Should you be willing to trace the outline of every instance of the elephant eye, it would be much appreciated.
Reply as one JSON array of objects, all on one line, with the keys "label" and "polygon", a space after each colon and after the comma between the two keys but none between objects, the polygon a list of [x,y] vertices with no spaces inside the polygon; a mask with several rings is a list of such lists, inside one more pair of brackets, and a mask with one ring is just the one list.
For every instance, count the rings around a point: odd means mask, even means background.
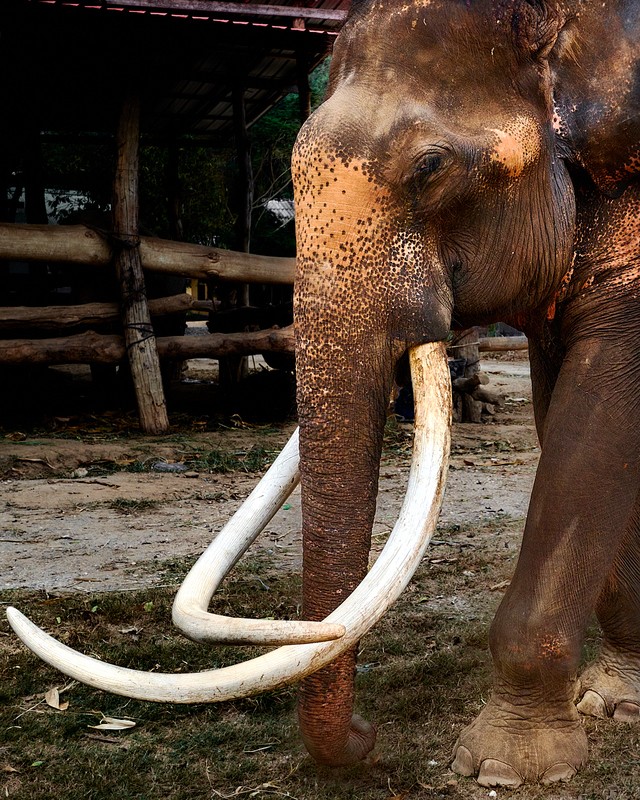
[{"label": "elephant eye", "polygon": [[407,192],[407,199],[415,210],[438,207],[451,195],[451,189],[458,185],[449,181],[447,177],[455,178],[458,172],[454,168],[457,162],[453,149],[449,143],[437,143],[431,142],[423,145],[420,149],[412,155],[411,159],[407,165],[404,182]]},{"label": "elephant eye", "polygon": [[442,164],[443,159],[441,154],[432,153],[423,158],[419,164],[416,171],[416,177],[425,178],[429,177],[434,173],[438,171]]}]

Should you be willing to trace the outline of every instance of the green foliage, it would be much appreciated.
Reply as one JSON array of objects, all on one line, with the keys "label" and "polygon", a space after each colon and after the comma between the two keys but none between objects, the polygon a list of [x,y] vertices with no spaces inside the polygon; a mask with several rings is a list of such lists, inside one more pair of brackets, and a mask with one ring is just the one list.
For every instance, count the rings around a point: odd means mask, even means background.
[{"label": "green foliage", "polygon": [[[185,144],[179,148],[178,164],[182,235],[186,241],[234,249],[238,183],[235,143],[231,141],[222,147],[214,148]],[[293,221],[282,226],[265,208],[264,203],[273,199],[292,199],[290,164],[291,151],[300,126],[299,94],[291,93],[253,125],[249,132],[254,179],[254,195],[252,251],[268,254],[292,255],[295,250]],[[59,221],[63,223],[83,223],[106,229],[110,227],[110,207],[115,156],[113,144],[96,135],[95,142],[86,136],[81,143],[48,142],[42,146],[45,183]],[[169,152],[167,147],[148,144],[143,140],[140,155],[140,227],[143,234],[171,238],[177,238],[170,222],[169,205]],[[312,108],[317,108],[324,95],[328,79],[328,58],[310,76]],[[69,190],[76,191],[88,199],[77,198],[69,205]]]},{"label": "green foliage", "polygon": [[[291,93],[252,127],[250,133],[255,184],[252,241],[252,250],[269,255],[291,256],[295,254],[294,226],[292,221],[282,226],[264,209],[264,203],[273,199],[293,199],[290,165],[291,152],[300,126],[299,98],[297,93]],[[310,76],[311,99],[312,111],[319,106],[326,91],[330,60],[326,59]]]}]

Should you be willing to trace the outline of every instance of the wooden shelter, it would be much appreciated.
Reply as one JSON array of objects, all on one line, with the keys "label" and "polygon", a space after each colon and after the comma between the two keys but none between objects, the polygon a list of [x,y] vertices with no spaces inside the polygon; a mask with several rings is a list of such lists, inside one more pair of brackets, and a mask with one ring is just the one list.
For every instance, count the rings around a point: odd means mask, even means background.
[{"label": "wooden shelter", "polygon": [[[167,417],[158,356],[188,354],[178,341],[156,340],[152,318],[160,306],[150,306],[145,288],[145,271],[160,270],[188,277],[214,274],[219,280],[290,284],[293,274],[292,260],[256,256],[162,239],[145,239],[139,234],[138,161],[140,138],[169,149],[196,144],[215,147],[234,139],[246,201],[241,217],[247,227],[251,200],[251,179],[246,129],[286,94],[297,86],[302,117],[308,113],[310,102],[308,74],[329,51],[349,5],[349,0],[292,0],[228,2],[209,0],[3,0],[0,4],[0,90],[3,112],[0,122],[0,294],[0,363],[58,363],[118,361],[128,354],[143,429],[151,433],[167,430]],[[112,224],[106,229],[47,225],[41,164],[41,145],[48,142],[104,141],[116,144],[117,160],[113,177]],[[2,288],[3,277],[14,264],[75,263],[90,270],[105,264],[115,271],[120,291],[121,336],[91,335],[43,339],[29,332],[80,324],[77,320],[113,318],[115,306],[96,308],[15,308]],[[215,335],[197,344],[201,355],[255,352],[255,348],[290,349],[292,337],[286,334],[227,338]],[[23,180],[25,220],[17,221],[15,176],[18,166]],[[161,314],[183,309],[190,301],[183,296],[164,301]]]}]

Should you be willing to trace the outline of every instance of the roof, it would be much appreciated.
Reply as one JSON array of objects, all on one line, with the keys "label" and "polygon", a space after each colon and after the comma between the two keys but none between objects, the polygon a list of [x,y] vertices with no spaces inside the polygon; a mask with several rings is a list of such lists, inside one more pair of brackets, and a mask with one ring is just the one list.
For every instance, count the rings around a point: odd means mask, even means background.
[{"label": "roof", "polygon": [[350,0],[294,0],[227,2],[211,0],[1,0],[0,5],[0,35],[4,44],[0,52],[0,85],[5,120],[24,116],[26,108],[41,130],[91,133],[112,132],[124,89],[137,86],[143,99],[142,132],[155,139],[217,142],[233,134],[233,89],[244,90],[247,121],[250,125],[296,85],[299,68],[307,72],[327,54],[347,12]]}]

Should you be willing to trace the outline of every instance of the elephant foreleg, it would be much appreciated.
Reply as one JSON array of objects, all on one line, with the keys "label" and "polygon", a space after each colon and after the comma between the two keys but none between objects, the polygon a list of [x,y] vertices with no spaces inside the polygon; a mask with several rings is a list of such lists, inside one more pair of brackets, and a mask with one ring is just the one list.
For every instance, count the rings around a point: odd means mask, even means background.
[{"label": "elephant foreleg", "polygon": [[598,600],[596,611],[604,639],[601,652],[597,660],[584,671],[578,684],[578,710],[591,716],[610,717],[627,722],[640,722],[640,498],[638,496],[631,520],[605,586]]},{"label": "elephant foreleg", "polygon": [[518,785],[525,781],[569,780],[586,758],[587,740],[572,701],[585,629],[607,582],[630,520],[639,488],[640,402],[627,367],[627,382],[619,383],[627,365],[640,363],[640,343],[626,335],[626,325],[636,312],[632,307],[613,307],[603,323],[601,303],[597,337],[594,333],[595,318],[585,312],[567,340],[571,342],[550,399],[544,423],[544,441],[521,550],[514,577],[495,618],[490,636],[495,675],[493,696],[483,711],[459,739],[453,768],[464,775],[477,774],[481,785]]}]

